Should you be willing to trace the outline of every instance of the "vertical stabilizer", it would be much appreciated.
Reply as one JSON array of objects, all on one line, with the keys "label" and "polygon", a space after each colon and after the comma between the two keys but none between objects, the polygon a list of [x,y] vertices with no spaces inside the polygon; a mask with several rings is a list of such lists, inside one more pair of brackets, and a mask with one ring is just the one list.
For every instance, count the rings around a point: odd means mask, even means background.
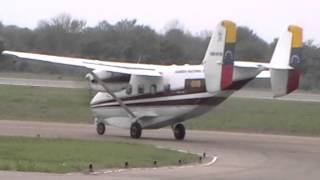
[{"label": "vertical stabilizer", "polygon": [[237,31],[235,23],[228,21],[223,21],[218,24],[215,31],[212,36],[204,58],[203,62],[205,77],[206,86],[208,92],[212,93],[226,89],[232,84],[233,75],[234,53],[235,52],[236,36]]},{"label": "vertical stabilizer", "polygon": [[295,90],[299,87],[299,81],[301,72],[302,58],[301,56],[302,52],[303,36],[303,32],[302,28],[298,27],[299,26],[290,25],[286,31],[282,35],[278,41],[275,49],[270,63],[271,81],[272,90],[274,97],[279,97],[290,93]]}]

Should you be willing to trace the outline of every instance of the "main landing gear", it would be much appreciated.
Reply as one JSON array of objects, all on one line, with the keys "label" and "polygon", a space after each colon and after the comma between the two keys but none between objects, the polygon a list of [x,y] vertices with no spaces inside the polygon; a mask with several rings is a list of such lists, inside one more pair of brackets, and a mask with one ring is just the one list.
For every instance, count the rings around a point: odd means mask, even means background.
[{"label": "main landing gear", "polygon": [[[137,122],[136,122],[132,124],[130,130],[130,136],[135,139],[137,139],[141,137],[142,133],[142,129],[141,125]],[[103,135],[105,133],[106,127],[104,123],[102,122],[100,122],[96,124],[96,131],[98,135]]]},{"label": "main landing gear", "polygon": [[178,124],[174,126],[173,130],[174,136],[176,140],[183,140],[185,137],[185,128],[183,124]]},{"label": "main landing gear", "polygon": [[136,139],[140,138],[142,133],[142,129],[141,125],[137,122],[136,122],[132,124],[130,130],[130,136],[135,139]]},{"label": "main landing gear", "polygon": [[[183,124],[178,124],[174,126],[173,130],[174,136],[176,140],[183,140],[185,137],[185,132],[186,134],[185,128]],[[141,125],[137,122],[136,122],[132,124],[130,130],[130,136],[135,139],[139,139],[141,137],[142,133],[142,129]]]}]

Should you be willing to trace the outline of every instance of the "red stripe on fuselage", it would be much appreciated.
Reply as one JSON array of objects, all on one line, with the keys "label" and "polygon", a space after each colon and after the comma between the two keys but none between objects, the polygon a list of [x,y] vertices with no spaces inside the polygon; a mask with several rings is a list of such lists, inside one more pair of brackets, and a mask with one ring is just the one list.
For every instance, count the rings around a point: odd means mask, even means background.
[{"label": "red stripe on fuselage", "polygon": [[300,71],[295,69],[294,70],[290,70],[289,73],[288,79],[287,92],[288,94],[295,90],[299,87]]},{"label": "red stripe on fuselage", "polygon": [[233,64],[225,64],[223,65],[222,66],[221,86],[221,89],[224,90],[228,88],[232,83],[233,69]]}]

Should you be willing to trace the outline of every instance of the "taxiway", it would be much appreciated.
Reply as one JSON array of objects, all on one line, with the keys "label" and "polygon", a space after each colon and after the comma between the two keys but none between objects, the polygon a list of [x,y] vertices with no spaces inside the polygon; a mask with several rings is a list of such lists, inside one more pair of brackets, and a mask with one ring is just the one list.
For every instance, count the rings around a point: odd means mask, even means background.
[{"label": "taxiway", "polygon": [[210,131],[188,131],[185,141],[174,141],[171,130],[167,129],[144,131],[142,138],[138,140],[129,139],[128,131],[114,128],[107,128],[107,135],[101,136],[96,135],[93,125],[81,124],[48,123],[34,122],[12,121],[0,120],[0,135],[21,136],[37,136],[38,134],[42,137],[55,137],[89,139],[95,139],[108,138],[121,141],[128,141],[138,143],[143,143],[177,149],[181,149],[196,153],[201,153],[205,152],[209,155],[218,157],[215,163],[209,166],[204,166],[198,165],[190,167],[180,168],[164,168],[141,170],[128,170],[120,172],[109,173],[94,175],[85,175],[81,173],[61,174],[56,174],[25,172],[16,172],[0,171],[0,179],[17,180],[30,180],[37,179],[50,180],[57,179],[61,180],[104,179],[122,180],[127,179],[135,179],[139,180],[150,179],[189,179],[206,180],[219,179],[264,180],[277,179],[281,180],[286,179],[319,179],[320,175],[320,138],[314,137],[303,137],[276,135],[250,134],[242,133],[233,133]]}]

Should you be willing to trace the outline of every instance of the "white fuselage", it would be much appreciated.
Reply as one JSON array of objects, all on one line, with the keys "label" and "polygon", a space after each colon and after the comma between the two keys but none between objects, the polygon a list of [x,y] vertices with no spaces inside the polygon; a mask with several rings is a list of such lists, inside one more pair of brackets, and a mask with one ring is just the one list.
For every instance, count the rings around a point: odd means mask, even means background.
[{"label": "white fuselage", "polygon": [[[122,100],[134,114],[144,116],[139,121],[143,128],[159,128],[170,125],[173,125],[179,122],[184,121],[207,112],[212,108],[224,101],[234,90],[223,91],[212,93],[207,93],[205,86],[203,67],[202,65],[185,65],[181,66],[171,65],[160,70],[162,77],[153,77],[132,75],[129,82],[128,88],[115,93],[116,96],[122,99]],[[127,113],[112,96],[105,92],[98,92],[91,102],[91,109],[95,116],[97,121],[102,121],[107,124],[110,125],[123,128],[131,128],[132,120]],[[242,78],[243,74],[239,73],[241,69],[234,71],[235,80],[248,79],[248,77]]]}]

